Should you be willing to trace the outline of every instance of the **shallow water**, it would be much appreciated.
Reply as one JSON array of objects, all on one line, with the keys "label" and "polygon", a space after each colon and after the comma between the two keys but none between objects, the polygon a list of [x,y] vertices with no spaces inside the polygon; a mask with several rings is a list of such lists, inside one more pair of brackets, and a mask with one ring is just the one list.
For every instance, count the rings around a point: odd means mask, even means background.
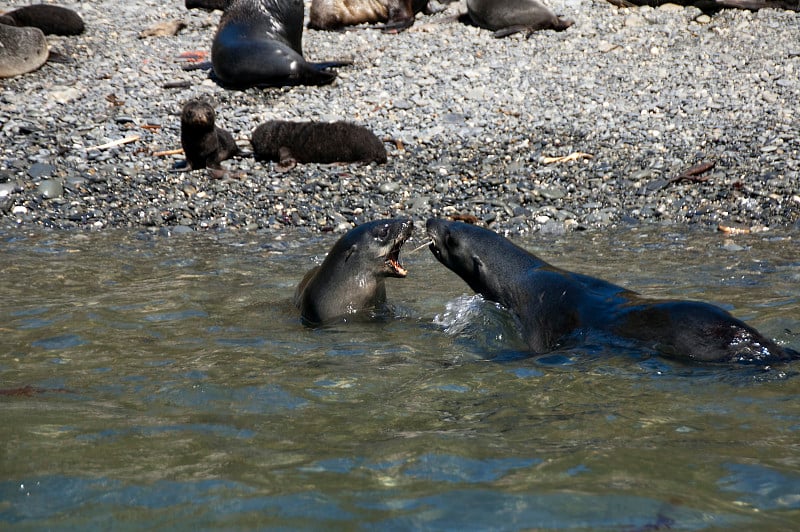
[{"label": "shallow water", "polygon": [[[349,323],[318,330],[302,328],[290,302],[295,283],[323,255],[336,237],[277,235],[187,235],[164,237],[118,232],[94,234],[20,231],[0,233],[1,294],[0,380],[3,427],[0,469],[0,524],[40,528],[180,528],[239,527],[429,529],[705,530],[726,528],[793,529],[800,515],[800,363],[766,371],[743,367],[681,365],[635,351],[588,346],[534,358],[522,358],[512,322],[502,311],[470,295],[467,286],[424,251],[403,258],[410,277],[387,282],[395,317],[379,323]],[[602,277],[649,295],[701,299],[718,303],[780,342],[800,349],[800,234],[740,236],[731,241],[719,234],[642,227],[605,232],[533,237],[523,245],[559,266]]]}]

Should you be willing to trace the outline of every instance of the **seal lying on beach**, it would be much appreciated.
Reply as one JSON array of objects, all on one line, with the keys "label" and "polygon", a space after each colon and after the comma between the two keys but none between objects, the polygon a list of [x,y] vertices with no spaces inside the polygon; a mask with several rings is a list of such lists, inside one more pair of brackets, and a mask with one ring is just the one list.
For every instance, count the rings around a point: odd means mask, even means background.
[{"label": "seal lying on beach", "polygon": [[40,29],[32,27],[17,27],[0,23],[0,78],[9,78],[36,70],[46,62],[49,54],[47,41],[45,35]]},{"label": "seal lying on beach", "polygon": [[349,26],[365,23],[385,23],[381,29],[400,31],[413,25],[416,13],[423,11],[427,14],[433,12],[429,6],[429,0],[313,0],[310,10],[308,27],[312,29],[327,30],[334,30]]},{"label": "seal lying on beach", "polygon": [[294,299],[305,325],[314,326],[326,323],[338,318],[347,317],[363,311],[380,311],[386,300],[385,281],[387,277],[403,278],[408,274],[399,261],[400,249],[413,232],[413,222],[409,219],[389,219],[368,222],[351,229],[335,243],[322,263],[308,272],[297,287]]},{"label": "seal lying on beach", "polygon": [[84,21],[76,12],[70,9],[58,6],[45,4],[33,4],[35,5],[24,6],[9,12],[0,15],[0,23],[20,27],[35,27],[39,29],[46,35],[77,35],[82,33],[85,29]]},{"label": "seal lying on beach", "polygon": [[546,29],[561,31],[573,25],[573,21],[560,18],[548,7],[538,0],[467,0],[467,14],[472,23],[479,27],[495,31],[494,36],[499,38],[524,31],[529,34],[535,31]]},{"label": "seal lying on beach", "polygon": [[431,218],[426,225],[428,235],[431,239],[430,250],[439,261],[462,278],[475,292],[513,312],[519,318],[523,338],[532,353],[539,354],[552,350],[565,342],[579,340],[579,335],[594,332],[609,334],[654,350],[667,357],[698,362],[736,362],[763,365],[800,358],[800,353],[779,346],[721,308],[706,303],[682,300],[663,300],[651,299],[603,280],[559,269],[547,263],[493,231],[472,225]]},{"label": "seal lying on beach", "polygon": [[309,63],[302,56],[302,40],[304,9],[303,0],[234,0],[223,13],[211,48],[211,61],[215,77],[223,86],[237,88],[303,85],[321,85],[330,83],[338,76],[330,67],[348,65],[350,61],[339,61],[323,63]]},{"label": "seal lying on beach", "polygon": [[361,162],[366,164],[371,162],[386,163],[387,155],[383,143],[369,130],[361,126],[346,122],[309,122],[269,121],[258,126],[253,132],[251,139],[255,158],[259,160],[277,161],[286,166],[296,162],[307,163]]},{"label": "seal lying on beach", "polygon": [[201,100],[191,100],[184,105],[181,115],[181,142],[186,158],[188,170],[207,168],[214,170],[221,170],[221,161],[231,158],[238,153],[239,149],[230,133],[220,128],[215,125],[215,111],[209,103]]}]

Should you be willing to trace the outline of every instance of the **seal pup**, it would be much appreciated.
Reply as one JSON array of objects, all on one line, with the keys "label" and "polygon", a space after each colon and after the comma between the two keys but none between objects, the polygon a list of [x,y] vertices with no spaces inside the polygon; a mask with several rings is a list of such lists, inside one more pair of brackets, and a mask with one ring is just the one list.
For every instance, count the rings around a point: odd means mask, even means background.
[{"label": "seal pup", "polygon": [[399,261],[400,249],[413,232],[413,222],[406,218],[371,221],[353,228],[340,238],[329,251],[322,264],[310,270],[298,285],[294,298],[295,304],[300,310],[303,323],[308,326],[317,326],[339,318],[351,316],[360,312],[380,310],[386,301],[385,282],[386,277],[404,278],[408,274]]},{"label": "seal pup", "polygon": [[325,30],[337,30],[344,27],[366,23],[372,24],[380,22],[385,24],[380,28],[386,31],[401,31],[413,25],[416,13],[423,11],[427,14],[431,14],[434,10],[429,6],[429,0],[313,0],[310,9],[308,27],[312,29]]},{"label": "seal pup", "polygon": [[551,9],[538,0],[467,0],[467,14],[470,21],[477,26],[494,31],[493,35],[498,38],[524,31],[530,36],[532,32],[545,29],[552,29],[560,32],[574,24],[572,20],[559,18]]},{"label": "seal pup", "polygon": [[269,121],[258,126],[253,132],[251,138],[254,155],[257,160],[277,161],[283,166],[293,166],[296,162],[309,163],[360,162],[366,164],[374,161],[382,164],[387,161],[387,153],[384,145],[374,134],[365,127],[342,121],[329,123],[316,122]]},{"label": "seal pup", "polygon": [[518,317],[523,338],[532,353],[539,354],[552,350],[565,342],[578,340],[582,334],[593,332],[609,334],[621,339],[631,341],[671,358],[699,362],[736,362],[763,365],[800,358],[800,353],[779,346],[721,308],[703,302],[652,299],[600,279],[560,269],[549,264],[493,231],[473,225],[431,218],[425,226],[431,240],[430,249],[437,260],[461,277],[473,290],[489,300],[500,304]]},{"label": "seal pup", "polygon": [[209,168],[213,175],[216,171],[222,173],[221,161],[231,158],[238,153],[239,149],[232,135],[227,131],[215,126],[216,117],[214,109],[209,103],[201,100],[190,100],[183,106],[181,114],[181,143],[186,159],[186,170]]},{"label": "seal pup", "polygon": [[33,27],[17,27],[0,23],[0,78],[9,78],[36,70],[46,62],[49,54],[47,41],[45,35],[40,29]]},{"label": "seal pup", "polygon": [[0,18],[0,23],[21,27],[35,27],[39,29],[46,35],[80,35],[85,29],[84,22],[78,13],[70,9],[58,6],[45,4],[33,4],[35,5],[24,6],[3,14]]},{"label": "seal pup", "polygon": [[212,44],[211,59],[214,75],[221,85],[233,88],[239,88],[302,85],[321,85],[331,83],[338,75],[329,68],[351,64],[347,61],[316,63],[307,62],[302,56],[302,39],[304,8],[303,0],[234,0],[223,13]]}]

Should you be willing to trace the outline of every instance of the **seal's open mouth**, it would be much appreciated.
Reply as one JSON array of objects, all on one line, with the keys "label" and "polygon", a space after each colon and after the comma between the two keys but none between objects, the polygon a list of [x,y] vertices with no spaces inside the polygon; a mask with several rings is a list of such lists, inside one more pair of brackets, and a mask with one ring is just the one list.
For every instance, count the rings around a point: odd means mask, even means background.
[{"label": "seal's open mouth", "polygon": [[400,250],[406,239],[401,239],[396,242],[386,256],[385,263],[390,272],[391,275],[399,277],[403,277],[407,276],[407,270],[400,264],[399,257]]}]

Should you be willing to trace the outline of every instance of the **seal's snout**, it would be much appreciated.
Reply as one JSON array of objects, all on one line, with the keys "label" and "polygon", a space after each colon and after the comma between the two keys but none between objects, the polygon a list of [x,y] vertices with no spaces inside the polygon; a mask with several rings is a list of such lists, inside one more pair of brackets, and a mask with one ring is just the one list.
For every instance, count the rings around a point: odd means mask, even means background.
[{"label": "seal's snout", "polygon": [[426,230],[427,234],[430,239],[430,243],[429,248],[436,258],[441,260],[442,252],[441,253],[442,233],[445,228],[445,223],[443,219],[431,218],[426,223]]}]

